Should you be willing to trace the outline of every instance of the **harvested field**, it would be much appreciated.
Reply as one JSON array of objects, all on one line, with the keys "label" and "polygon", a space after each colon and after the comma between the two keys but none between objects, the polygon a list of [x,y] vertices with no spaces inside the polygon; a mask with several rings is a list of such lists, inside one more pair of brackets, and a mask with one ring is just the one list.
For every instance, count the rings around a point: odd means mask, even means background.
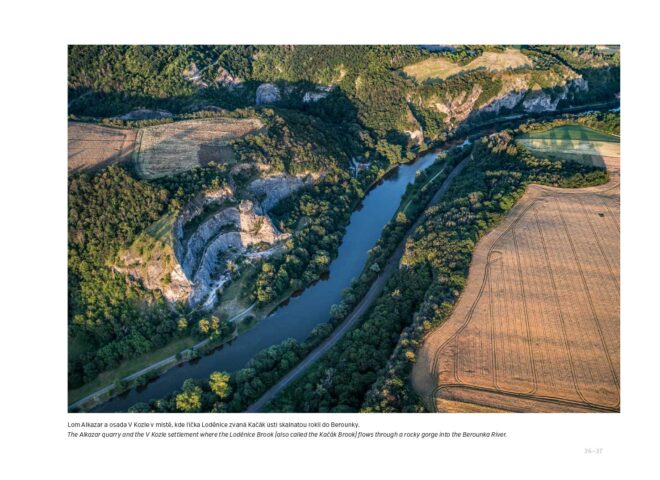
[{"label": "harvested field", "polygon": [[607,157],[619,157],[620,153],[619,138],[579,125],[567,125],[540,132],[535,132],[518,137],[517,141],[537,156],[557,160],[571,160],[590,165],[605,167],[602,158]]},{"label": "harvested field", "polygon": [[503,52],[495,52],[489,51],[484,53],[466,65],[460,65],[449,60],[443,57],[432,57],[415,64],[404,67],[404,72],[418,81],[424,81],[430,78],[445,79],[453,75],[466,71],[482,68],[492,71],[500,71],[524,66],[531,65],[529,58],[518,50],[512,48],[508,48]]},{"label": "harvested field", "polygon": [[619,260],[620,236],[619,157],[603,158],[610,174],[610,182],[603,186],[578,189],[562,189],[532,185],[502,223],[479,242],[475,250],[466,287],[448,320],[428,335],[419,351],[412,378],[414,386],[430,409],[443,412],[500,411],[536,412],[617,412],[620,407],[620,334],[620,264]]},{"label": "harvested field", "polygon": [[137,130],[128,129],[117,129],[85,123],[69,122],[68,127],[68,170],[69,174],[78,172],[99,170],[113,163],[119,163],[130,159],[134,150]]},{"label": "harvested field", "polygon": [[233,152],[228,141],[253,133],[257,133],[263,126],[259,119],[237,119],[220,118],[183,121],[144,128],[139,131],[137,142],[136,166],[138,173],[145,178],[151,179],[179,173],[210,162],[224,163],[233,161]]}]

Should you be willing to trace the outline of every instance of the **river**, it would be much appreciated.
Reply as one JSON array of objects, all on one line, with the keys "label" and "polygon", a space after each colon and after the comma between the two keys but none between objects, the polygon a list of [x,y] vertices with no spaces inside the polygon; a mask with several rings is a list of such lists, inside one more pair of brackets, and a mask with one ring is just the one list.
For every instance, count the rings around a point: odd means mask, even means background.
[{"label": "river", "polygon": [[193,362],[185,363],[171,369],[141,389],[133,389],[94,408],[92,412],[116,412],[125,411],[135,403],[163,397],[180,387],[186,378],[206,378],[214,371],[232,372],[244,367],[255,354],[268,347],[279,343],[288,338],[303,341],[315,326],[328,321],[330,307],[341,300],[341,292],[349,286],[352,279],[360,274],[367,258],[369,249],[373,247],[380,237],[383,228],[395,213],[408,184],[414,181],[416,173],[434,163],[438,153],[426,153],[411,163],[401,165],[391,172],[365,196],[360,206],[352,215],[337,256],[330,264],[328,276],[314,284],[276,310],[250,330],[242,334],[235,340]]}]

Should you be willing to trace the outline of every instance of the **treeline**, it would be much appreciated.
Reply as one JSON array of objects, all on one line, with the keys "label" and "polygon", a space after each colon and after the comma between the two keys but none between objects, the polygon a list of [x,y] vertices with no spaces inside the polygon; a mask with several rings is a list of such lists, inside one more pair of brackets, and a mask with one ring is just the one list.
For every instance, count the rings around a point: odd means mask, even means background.
[{"label": "treeline", "polygon": [[125,113],[131,109],[140,107],[155,108],[176,107],[180,98],[194,95],[196,88],[192,83],[184,79],[182,72],[191,64],[194,47],[185,46],[117,45],[71,45],[68,50],[68,77],[69,97],[71,102],[70,113],[95,116],[110,116]]},{"label": "treeline", "polygon": [[[229,375],[223,372],[215,372],[207,379],[188,379],[184,381],[181,389],[170,394],[164,398],[138,403],[129,408],[128,412],[239,412],[243,411],[273,385],[328,336],[332,329],[328,324],[322,324],[315,328],[307,339],[302,343],[289,339],[263,350],[253,357],[245,367]],[[218,380],[224,385],[221,396],[216,393]]]},{"label": "treeline", "polygon": [[500,222],[524,192],[527,185],[532,182],[561,187],[579,187],[604,183],[608,174],[600,168],[587,166],[574,162],[558,162],[537,158],[515,143],[513,131],[505,131],[484,138],[475,146],[472,158],[463,172],[455,178],[443,201],[426,212],[424,221],[416,231],[412,240],[407,243],[402,265],[408,268],[417,268],[422,265],[431,267],[434,279],[426,293],[426,299],[409,326],[402,331],[393,355],[366,396],[362,411],[371,412],[402,412],[423,411],[424,407],[410,385],[410,374],[418,349],[425,334],[438,326],[451,314],[454,305],[466,283],[472,252],[478,240]]},{"label": "treeline", "polygon": [[[69,178],[68,199],[68,225],[69,325],[70,338],[82,346],[83,353],[70,364],[69,371],[69,384],[74,387],[92,379],[101,371],[118,365],[120,361],[148,351],[156,344],[164,343],[176,326],[169,310],[158,296],[144,291],[138,286],[127,282],[124,276],[112,270],[108,264],[120,248],[128,246],[136,236],[163,213],[168,200],[167,192],[132,178],[121,167],[114,165],[96,176],[76,175]],[[143,308],[142,302],[153,302],[153,308]]]},{"label": "treeline", "polygon": [[431,270],[426,266],[420,264],[419,268],[403,269],[396,272],[388,282],[384,290],[361,323],[346,334],[341,341],[312,366],[309,371],[268,405],[267,411],[302,412],[359,412],[365,394],[374,382],[397,342],[398,336],[404,326],[408,324],[421,301],[432,279]]},{"label": "treeline", "polygon": [[502,45],[459,45],[452,48],[449,48],[438,53],[437,55],[444,57],[455,63],[465,66],[480,56],[486,51],[495,51],[499,52],[504,51],[506,47]]},{"label": "treeline", "polygon": [[616,112],[592,112],[581,115],[568,115],[556,119],[539,122],[530,122],[520,125],[519,132],[524,133],[549,130],[558,126],[576,124],[583,125],[592,129],[618,136],[620,135],[620,113]]},{"label": "treeline", "polygon": [[344,172],[337,170],[332,173],[328,173],[312,186],[304,189],[288,197],[279,203],[272,213],[282,228],[292,232],[292,237],[286,242],[287,252],[281,256],[271,258],[263,262],[254,286],[253,299],[262,304],[267,304],[287,292],[299,290],[317,280],[324,273],[328,271],[331,260],[335,257],[349,219],[355,204],[363,194],[357,182]]},{"label": "treeline", "polygon": [[[401,204],[408,204],[408,216],[400,212],[387,224],[380,239],[371,250],[362,273],[351,282],[351,286],[342,293],[342,301],[330,309],[328,322],[318,325],[302,344],[290,339],[264,350],[255,356],[245,368],[231,374],[230,383],[233,389],[233,395],[227,398],[223,406],[207,403],[202,405],[202,411],[242,411],[255,401],[317,346],[341,323],[366,293],[384,265],[402,240],[412,224],[412,220],[422,211],[453,166],[463,159],[468,151],[458,148],[445,157],[443,154],[438,162],[419,174],[415,183],[407,190]],[[306,221],[305,210],[296,199],[304,197],[309,193],[303,191],[284,200],[287,206],[279,205],[275,210],[281,208],[290,214],[280,220],[284,229]],[[175,398],[181,391],[172,394],[163,399],[136,405],[130,411],[177,411]],[[204,381],[196,380],[194,384],[200,387],[202,391],[209,390]],[[446,170],[441,173],[443,166]]]},{"label": "treeline", "polygon": [[184,305],[169,306],[158,292],[145,290],[141,285],[113,269],[117,253],[131,244],[139,234],[168,211],[176,212],[180,206],[203,189],[220,187],[226,181],[218,173],[218,167],[210,165],[151,183],[135,179],[120,166],[112,165],[97,175],[80,174],[69,177],[68,194],[68,262],[69,340],[80,353],[71,357],[69,367],[69,388],[75,388],[95,378],[99,373],[116,367],[122,362],[164,346],[174,338],[194,334],[201,336],[224,337],[234,328],[221,320],[205,319],[199,314],[187,317]]},{"label": "treeline", "polygon": [[329,124],[319,117],[291,110],[281,110],[263,109],[259,115],[266,123],[268,127],[267,132],[257,135],[251,135],[233,142],[233,148],[239,162],[250,163],[257,163],[269,166],[272,170],[294,174],[327,171],[339,168],[347,170],[350,157],[363,153],[364,147],[360,140],[358,124],[347,122],[341,125]]},{"label": "treeline", "polygon": [[[280,88],[283,98],[282,105],[296,108],[337,123],[343,122],[345,118],[357,119],[361,126],[381,137],[411,126],[407,118],[406,93],[409,89],[408,82],[397,69],[427,56],[425,51],[413,46],[212,46],[72,46],[69,50],[69,72],[70,114],[109,117],[125,113],[138,107],[166,109],[175,114],[185,113],[200,104],[210,104],[229,109],[254,105],[256,87],[263,82],[286,82]],[[302,89],[312,90],[316,84],[336,87],[326,98],[318,102],[288,102],[291,88],[302,98]],[[220,66],[243,80],[240,87],[229,89],[215,83],[214,78]],[[196,64],[208,86],[202,89],[183,77],[183,73],[192,63]]]}]

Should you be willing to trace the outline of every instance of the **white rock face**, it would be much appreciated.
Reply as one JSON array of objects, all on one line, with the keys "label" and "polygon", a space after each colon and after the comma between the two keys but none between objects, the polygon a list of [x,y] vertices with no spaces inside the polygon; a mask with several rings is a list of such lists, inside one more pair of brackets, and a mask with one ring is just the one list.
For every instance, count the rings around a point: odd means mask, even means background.
[{"label": "white rock face", "polygon": [[552,111],[556,110],[559,102],[568,98],[569,93],[575,93],[588,91],[588,83],[582,76],[568,81],[560,92],[554,97],[547,92],[530,92],[523,102],[523,107],[526,112],[537,112]]},{"label": "white rock face", "polygon": [[280,91],[278,87],[274,84],[270,83],[264,83],[259,86],[256,91],[256,105],[270,104],[275,103],[281,99]]},{"label": "white rock face", "polygon": [[218,266],[217,261],[220,254],[227,251],[232,247],[237,250],[241,248],[240,232],[230,232],[218,235],[215,239],[210,242],[204,251],[199,266],[193,280],[193,290],[189,300],[190,305],[196,305],[208,295],[214,283],[214,279],[221,275],[216,275],[215,268],[224,269],[223,266]]},{"label": "white rock face", "polygon": [[252,193],[259,197],[264,197],[261,204],[265,211],[269,211],[272,208],[282,199],[306,185],[310,184],[312,180],[311,176],[302,177],[283,174],[261,178],[254,181],[249,185],[248,190]]},{"label": "white rock face", "polygon": [[328,96],[328,92],[317,92],[311,91],[313,92],[306,92],[303,97],[303,102],[305,103],[316,102]]},{"label": "white rock face", "polygon": [[141,120],[154,119],[169,118],[173,116],[170,112],[163,110],[137,109],[125,114],[117,117],[124,120]]},{"label": "white rock face", "polygon": [[569,87],[573,88],[577,91],[587,92],[589,89],[588,81],[583,77],[579,77],[568,82]]},{"label": "white rock face", "polygon": [[183,227],[194,217],[200,214],[207,204],[216,202],[218,203],[233,197],[233,192],[231,187],[225,187],[215,190],[206,192],[202,197],[195,200],[186,205],[175,221],[173,228],[174,244],[173,246],[176,257],[181,261],[186,255],[185,249],[186,245],[183,244]]},{"label": "white rock face", "polygon": [[485,112],[492,112],[499,113],[503,109],[511,109],[515,108],[526,95],[526,91],[512,91],[500,97],[495,98],[486,105],[479,110]]},{"label": "white rock face", "polygon": [[562,97],[557,96],[554,100],[550,94],[540,91],[542,92],[530,92],[524,100],[523,103],[523,109],[527,112],[535,112],[554,111]]},{"label": "white rock face", "polygon": [[184,69],[183,75],[186,80],[191,82],[201,88],[207,88],[208,86],[202,79],[201,75],[203,70],[199,70],[196,64],[192,63],[185,71]]},{"label": "white rock face", "polygon": [[237,231],[239,227],[240,215],[237,208],[227,208],[215,214],[201,225],[190,237],[187,243],[186,253],[182,264],[185,272],[191,277],[197,267],[196,262],[202,254],[206,245],[214,236],[218,235],[219,231],[225,227],[231,226]]},{"label": "white rock face", "polygon": [[[272,208],[278,201],[314,179],[312,174],[302,177],[280,175],[257,180],[248,188],[248,192],[263,198],[264,204],[244,199],[238,206],[223,207],[202,222],[188,237],[184,238],[185,225],[202,213],[208,204],[220,204],[234,197],[233,191],[227,187],[207,192],[185,206],[174,223],[172,234],[172,250],[167,250],[147,264],[139,258],[123,258],[122,267],[117,269],[141,281],[146,288],[161,291],[169,301],[187,300],[190,305],[209,309],[216,300],[218,293],[231,278],[226,262],[243,255],[248,261],[269,256],[283,248],[281,241],[289,238],[289,234],[281,234],[272,223],[270,217],[264,213],[264,209]],[[172,259],[165,262],[165,258]]]},{"label": "white rock face", "polygon": [[226,269],[226,261],[244,253],[251,246],[263,243],[271,245],[289,236],[279,234],[269,217],[263,214],[260,208],[248,200],[243,200],[238,207],[229,207],[219,211],[199,226],[187,242],[182,263],[186,276],[192,280],[193,286],[189,301],[190,305],[196,305],[206,299],[204,305],[211,306],[218,290],[231,278]]},{"label": "white rock face", "polygon": [[[139,256],[135,256],[129,250],[121,255],[121,261],[124,266],[114,266],[115,270],[128,275],[131,278],[140,281],[143,287],[149,290],[159,290],[168,301],[173,302],[186,300],[191,295],[193,288],[192,283],[182,270],[180,265],[174,261],[173,267],[161,257],[153,257],[147,261]],[[164,281],[165,277],[169,277],[169,282]]]}]

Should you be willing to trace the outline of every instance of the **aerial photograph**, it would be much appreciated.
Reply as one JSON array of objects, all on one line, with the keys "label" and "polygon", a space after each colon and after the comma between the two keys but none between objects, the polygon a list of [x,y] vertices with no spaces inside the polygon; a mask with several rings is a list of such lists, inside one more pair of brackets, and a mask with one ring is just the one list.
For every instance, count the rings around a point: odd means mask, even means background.
[{"label": "aerial photograph", "polygon": [[620,45],[439,44],[435,45],[67,45],[68,224],[67,412],[74,413],[391,413],[620,413]]}]

